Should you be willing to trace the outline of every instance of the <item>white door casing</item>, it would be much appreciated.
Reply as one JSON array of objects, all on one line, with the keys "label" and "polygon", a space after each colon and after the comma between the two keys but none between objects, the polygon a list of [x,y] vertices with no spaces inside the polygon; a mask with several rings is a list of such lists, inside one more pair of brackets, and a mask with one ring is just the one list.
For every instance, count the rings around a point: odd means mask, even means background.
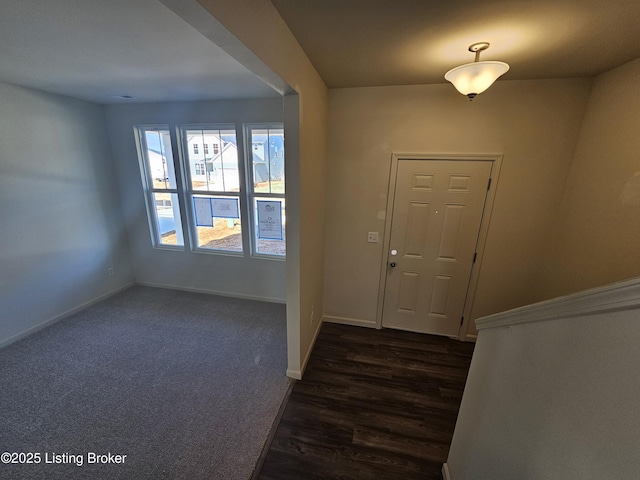
[{"label": "white door casing", "polygon": [[394,156],[388,203],[381,281],[381,301],[379,305],[379,326],[458,337],[466,301],[474,292],[470,289],[474,259],[481,246],[478,241],[482,234],[481,226],[487,200],[487,194],[496,157],[477,156],[473,157],[413,156]]}]

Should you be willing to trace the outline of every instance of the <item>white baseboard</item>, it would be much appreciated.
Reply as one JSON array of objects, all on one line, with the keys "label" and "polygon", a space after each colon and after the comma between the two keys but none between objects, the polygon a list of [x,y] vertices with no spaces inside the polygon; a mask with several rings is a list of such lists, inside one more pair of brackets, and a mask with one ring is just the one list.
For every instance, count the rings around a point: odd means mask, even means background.
[{"label": "white baseboard", "polygon": [[322,317],[324,322],[341,324],[355,326],[360,326],[370,328],[378,328],[375,321],[359,319],[344,317],[326,315]]},{"label": "white baseboard", "polygon": [[89,307],[129,288],[136,283],[132,282],[125,285],[84,303],[40,323],[26,330],[1,341],[0,342],[0,349],[18,341],[62,320],[63,319]]},{"label": "white baseboard", "polygon": [[287,300],[279,298],[259,296],[254,295],[238,294],[230,292],[226,292],[207,289],[202,289],[179,286],[174,285],[149,282],[136,282],[137,285],[159,288],[190,292],[207,294],[235,298],[273,303],[285,304]]},{"label": "white baseboard", "polygon": [[297,380],[301,380],[309,360],[323,322],[319,321],[317,327],[315,331],[311,342],[303,360],[300,370],[292,369],[287,369],[286,373],[287,377],[292,378]]},{"label": "white baseboard", "polygon": [[299,370],[289,369],[289,367],[286,371],[286,376],[293,379],[298,380],[302,380],[302,372]]},{"label": "white baseboard", "polygon": [[442,467],[442,471],[443,479],[446,480],[451,480],[451,478],[448,467],[447,463],[444,463]]}]

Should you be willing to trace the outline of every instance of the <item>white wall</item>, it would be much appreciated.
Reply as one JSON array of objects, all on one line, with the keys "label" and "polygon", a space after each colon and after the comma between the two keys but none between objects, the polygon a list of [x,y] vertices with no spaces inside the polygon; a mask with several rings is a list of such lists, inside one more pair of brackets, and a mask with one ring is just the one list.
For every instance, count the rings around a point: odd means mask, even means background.
[{"label": "white wall", "polygon": [[[195,253],[188,250],[176,251],[154,248],[151,241],[134,135],[135,125],[167,124],[173,132],[177,125],[223,123],[240,125],[244,123],[283,122],[282,99],[259,100],[113,105],[105,106],[114,159],[122,191],[123,212],[129,234],[133,264],[137,282],[156,285],[272,301],[284,301],[286,294],[285,274],[286,266],[285,260],[277,260],[204,253]],[[238,150],[243,150],[240,136]]]},{"label": "white wall", "polygon": [[546,264],[545,274],[540,286],[543,296],[548,298],[640,275],[640,257],[638,246],[640,234],[640,98],[637,93],[640,82],[640,58],[601,75],[595,79],[570,172],[554,237]]},{"label": "white wall", "polygon": [[640,336],[640,279],[610,286],[588,294],[573,296],[481,320],[479,333],[447,462],[449,480],[565,480],[640,479],[640,412],[637,405],[640,394],[637,367],[640,362],[638,343]]},{"label": "white wall", "polygon": [[[0,83],[0,222],[3,240],[0,256],[0,345],[11,342],[29,331],[87,303],[127,285],[133,281],[127,240],[120,212],[120,202],[107,139],[103,108],[98,105]],[[115,275],[111,277],[106,273],[109,266],[113,266]]]},{"label": "white wall", "polygon": [[[320,316],[323,294],[323,279],[325,207],[325,182],[327,158],[327,89],[317,72],[275,8],[269,0],[236,1],[198,0],[200,4],[227,29],[234,38],[225,37],[219,46],[270,84],[283,82],[298,94],[285,99],[285,118],[287,194],[287,245],[288,250],[287,273],[288,374],[298,379],[302,374],[321,323]],[[167,5],[183,5],[187,0],[162,0]],[[260,60],[247,59],[254,55]]]},{"label": "white wall", "polygon": [[327,215],[325,239],[324,315],[343,321],[366,323],[375,322],[383,243],[367,244],[367,231],[384,232],[385,220],[378,215],[386,209],[391,153],[504,154],[497,190],[472,313],[472,319],[539,300],[537,289],[541,263],[558,210],[587,101],[591,82],[587,79],[564,79],[528,81],[500,81],[471,102],[448,84],[437,85],[334,89],[330,90],[329,138],[326,207]]}]

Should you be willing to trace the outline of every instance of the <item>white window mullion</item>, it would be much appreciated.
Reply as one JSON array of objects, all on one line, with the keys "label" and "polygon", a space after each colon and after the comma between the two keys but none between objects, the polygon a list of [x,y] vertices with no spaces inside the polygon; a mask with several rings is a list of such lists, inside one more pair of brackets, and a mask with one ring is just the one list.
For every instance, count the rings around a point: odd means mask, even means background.
[{"label": "white window mullion", "polygon": [[248,197],[248,193],[252,190],[248,189],[251,175],[247,167],[247,156],[251,154],[251,150],[246,148],[247,143],[246,136],[246,132],[242,125],[236,125],[236,138],[242,139],[238,144],[238,156],[240,187],[240,206],[242,214],[242,231],[246,233],[242,234],[243,251],[251,253],[253,250],[253,246],[251,242],[251,220],[252,216],[250,208],[251,203]]},{"label": "white window mullion", "polygon": [[[178,204],[179,213],[181,221],[181,227],[179,230],[179,240],[182,244],[186,244],[188,249],[190,246],[190,237],[188,234],[186,240],[183,232],[188,231],[188,213],[186,205],[187,200],[184,194],[184,189],[177,187],[184,185],[181,166],[181,157],[178,138],[176,128],[171,128],[170,133],[173,161],[172,164],[173,172],[173,176],[171,177],[175,183],[176,195],[179,201]],[[175,207],[174,208],[174,216],[175,214]],[[178,228],[176,232],[178,235]]]}]

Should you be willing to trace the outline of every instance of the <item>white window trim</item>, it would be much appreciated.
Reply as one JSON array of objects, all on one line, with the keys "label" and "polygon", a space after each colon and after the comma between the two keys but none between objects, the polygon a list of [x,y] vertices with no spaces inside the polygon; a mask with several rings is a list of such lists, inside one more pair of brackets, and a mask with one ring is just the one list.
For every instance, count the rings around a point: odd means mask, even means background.
[{"label": "white window trim", "polygon": [[[173,161],[174,172],[176,181],[176,188],[172,188],[158,189],[153,186],[153,177],[147,155],[148,147],[144,132],[151,130],[162,130],[167,131],[171,137],[171,129],[169,125],[165,124],[145,124],[135,126],[134,131],[138,156],[139,166],[143,186],[145,203],[147,214],[147,218],[152,244],[154,248],[176,251],[184,251],[186,247],[186,240],[182,223],[184,212],[180,193],[178,185],[180,185],[180,174],[176,164],[175,153],[173,146],[173,138],[171,138],[172,149],[171,154]],[[178,206],[180,213],[180,222],[176,226],[176,234],[178,233],[177,228],[182,229],[183,245],[173,245],[160,242],[160,232],[158,227],[158,223],[154,193],[166,193],[175,194],[178,199]]]},{"label": "white window trim", "polygon": [[[245,151],[249,153],[244,160],[245,166],[247,173],[246,189],[247,193],[246,195],[249,206],[249,219],[251,223],[249,232],[250,234],[250,249],[251,257],[275,260],[286,261],[286,246],[285,249],[285,255],[280,255],[260,253],[257,250],[257,233],[254,226],[254,219],[256,214],[254,205],[256,197],[261,198],[268,198],[281,199],[285,201],[285,213],[286,211],[286,195],[282,194],[266,193],[254,192],[254,177],[252,165],[253,145],[253,139],[250,133],[251,129],[284,129],[283,123],[248,123],[243,125],[244,129],[243,134],[245,145]],[[286,193],[286,175],[285,177],[285,193]]]},{"label": "white window trim", "polygon": [[[231,123],[212,124],[207,123],[203,124],[182,124],[176,126],[177,136],[179,140],[179,162],[184,180],[183,185],[185,200],[185,207],[187,218],[189,244],[191,251],[197,253],[232,256],[237,257],[244,257],[249,247],[246,238],[245,232],[248,231],[246,196],[242,188],[245,184],[244,177],[244,165],[242,147],[242,137],[239,133],[236,125]],[[191,175],[188,156],[184,152],[189,152],[187,130],[234,130],[236,137],[236,144],[238,151],[239,192],[228,192],[201,190],[194,190]],[[198,246],[193,197],[199,195],[206,196],[239,198],[242,246],[242,252],[211,248],[204,248]],[[224,140],[220,139],[221,145]]]}]

